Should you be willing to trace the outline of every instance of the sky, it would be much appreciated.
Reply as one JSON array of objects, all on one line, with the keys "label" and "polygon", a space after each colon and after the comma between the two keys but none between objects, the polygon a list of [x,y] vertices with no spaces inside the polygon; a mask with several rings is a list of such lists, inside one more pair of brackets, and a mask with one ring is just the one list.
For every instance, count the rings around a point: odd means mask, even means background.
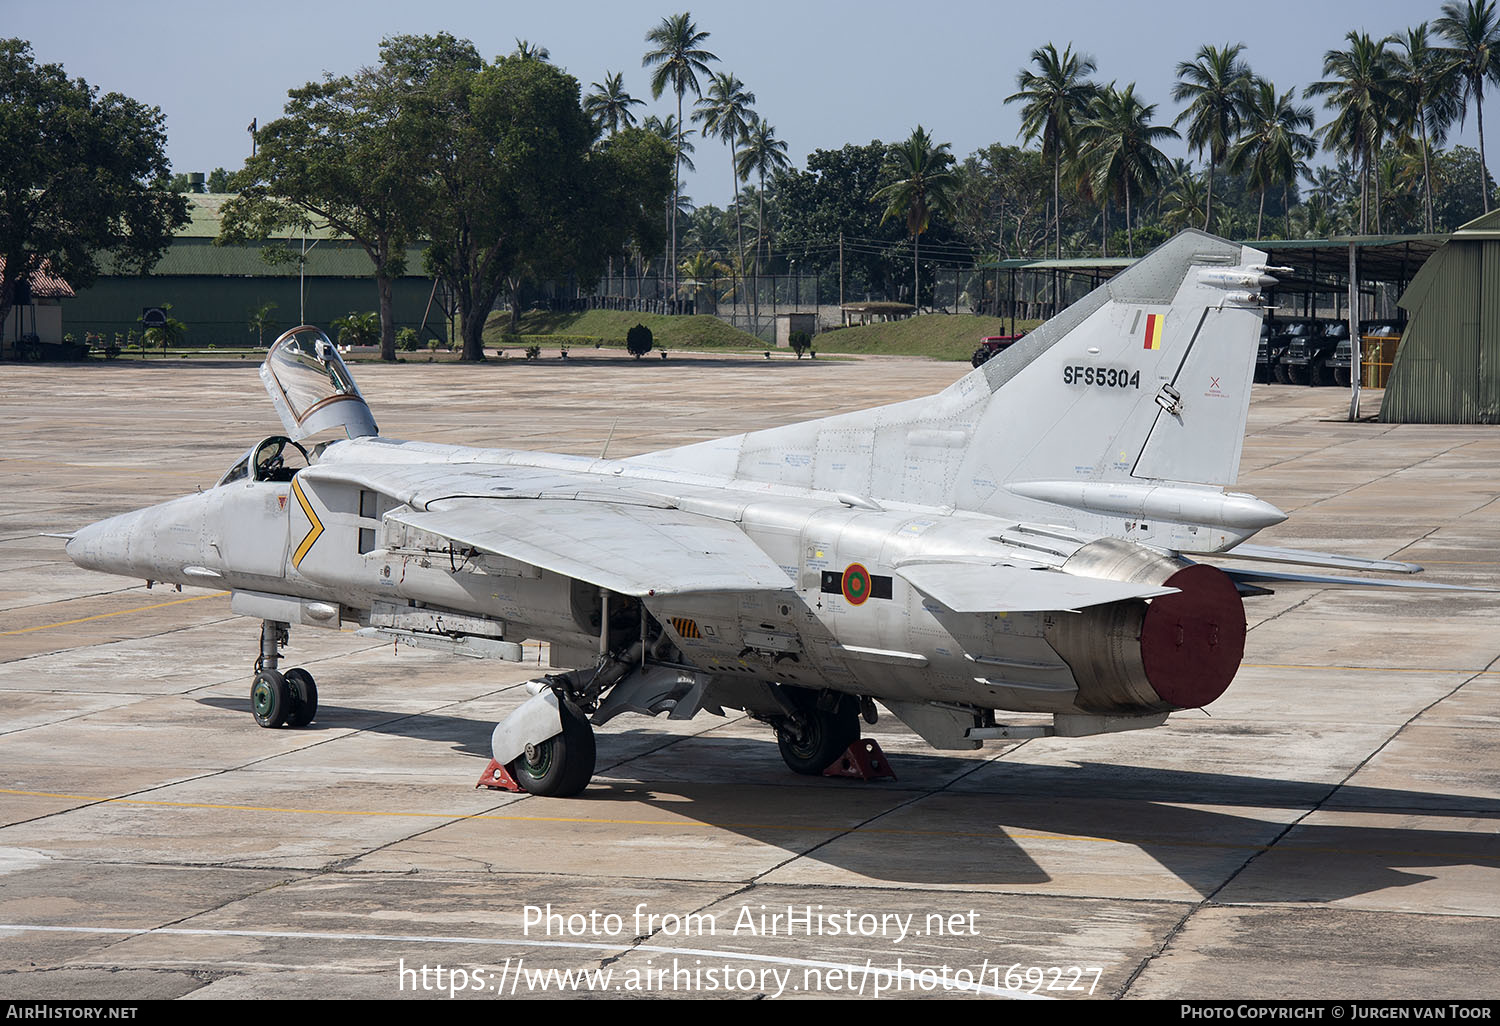
[{"label": "sky", "polygon": [[[1137,95],[1157,106],[1157,123],[1169,123],[1181,110],[1169,97],[1177,66],[1208,44],[1244,43],[1251,68],[1284,90],[1320,79],[1324,52],[1344,48],[1350,30],[1385,36],[1439,16],[1440,0],[1261,0],[1257,3],[1107,0],[927,0],[897,4],[888,0],[698,0],[687,7],[722,69],[739,76],[798,167],[813,150],[904,138],[919,124],[960,158],[992,143],[1018,144],[1019,104],[1004,104],[1032,51],[1050,41],[1094,57],[1099,82],[1137,83]],[[552,61],[578,79],[584,92],[608,72],[623,72],[627,91],[648,102],[640,113],[675,114],[675,94],[652,101],[642,59],[647,31],[684,8],[634,0],[458,3],[445,0],[363,0],[357,3],[273,0],[227,5],[104,0],[0,1],[0,34],[28,39],[39,62],[56,63],[103,91],[119,91],[164,111],[174,171],[237,170],[250,151],[250,120],[268,121],[281,114],[288,90],[328,74],[345,74],[375,62],[382,37],[443,31],[472,40],[485,58],[511,52],[520,38],[549,49]],[[684,173],[683,189],[696,203],[728,204],[732,190],[729,149],[719,141],[698,139],[695,174]],[[1450,142],[1478,145],[1473,112]],[[1185,144],[1169,142],[1163,148],[1170,157],[1190,157]],[[1329,118],[1319,100],[1312,102],[1320,125]]]}]

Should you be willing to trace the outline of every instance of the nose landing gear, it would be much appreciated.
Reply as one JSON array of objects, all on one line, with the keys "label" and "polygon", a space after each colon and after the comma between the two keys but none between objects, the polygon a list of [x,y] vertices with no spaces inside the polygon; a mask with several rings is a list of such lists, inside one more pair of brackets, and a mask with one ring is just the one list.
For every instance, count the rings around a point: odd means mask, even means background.
[{"label": "nose landing gear", "polygon": [[289,640],[289,626],[285,622],[265,620],[262,626],[260,655],[256,662],[250,695],[251,712],[258,726],[274,729],[281,726],[302,727],[312,722],[317,714],[318,696],[315,680],[309,672],[301,668],[292,668],[283,673],[278,670],[281,648]]}]

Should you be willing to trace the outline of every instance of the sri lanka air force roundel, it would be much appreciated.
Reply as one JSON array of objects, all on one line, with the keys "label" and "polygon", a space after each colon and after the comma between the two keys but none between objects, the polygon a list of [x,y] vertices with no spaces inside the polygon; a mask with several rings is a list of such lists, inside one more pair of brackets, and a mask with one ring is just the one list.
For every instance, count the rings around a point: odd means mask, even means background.
[{"label": "sri lanka air force roundel", "polygon": [[871,594],[871,580],[870,575],[866,568],[860,563],[852,563],[846,569],[842,577],[842,593],[845,599],[852,605],[858,606],[867,601]]}]

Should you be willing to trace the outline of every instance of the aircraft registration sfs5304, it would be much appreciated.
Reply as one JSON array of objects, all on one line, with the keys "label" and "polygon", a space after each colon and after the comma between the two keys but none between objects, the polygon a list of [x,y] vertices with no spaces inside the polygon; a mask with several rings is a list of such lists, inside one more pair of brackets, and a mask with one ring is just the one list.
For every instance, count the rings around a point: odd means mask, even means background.
[{"label": "aircraft registration sfs5304", "polygon": [[[259,441],[212,489],[79,529],[66,548],[79,566],[154,581],[227,587],[234,612],[263,620],[250,704],[260,726],[306,725],[317,716],[317,684],[303,668],[278,669],[291,624],[333,628],[352,621],[363,631],[469,656],[520,660],[524,638],[549,640],[553,672],[527,685],[534,695],[494,730],[493,756],[527,792],[562,797],[583,791],[595,770],[595,727],[624,712],[685,718],[735,707],[770,725],[791,770],[818,774],[842,755],[881,704],[937,749],[976,749],[986,739],[1054,734],[1068,737],[1160,726],[1171,711],[1206,706],[1227,690],[1242,660],[1247,627],[1242,599],[1276,580],[1369,587],[1393,582],[1214,567],[1194,560],[1209,554],[1256,562],[1415,573],[1417,565],[1246,545],[1246,540],[1286,515],[1257,497],[1224,490],[1237,479],[1269,269],[1264,252],[1186,231],[935,396],[618,460],[385,439],[334,346],[314,327],[292,329],[272,346],[260,373],[288,434]],[[1006,726],[998,710],[1051,714],[1050,726]],[[339,428],[348,436],[305,449],[300,440]]]}]

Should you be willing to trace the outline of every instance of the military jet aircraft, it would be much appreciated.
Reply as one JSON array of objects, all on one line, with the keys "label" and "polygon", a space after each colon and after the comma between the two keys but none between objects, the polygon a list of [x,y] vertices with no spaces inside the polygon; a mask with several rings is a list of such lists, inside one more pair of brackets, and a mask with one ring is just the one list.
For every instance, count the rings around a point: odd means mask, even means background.
[{"label": "military jet aircraft", "polygon": [[[66,550],[81,567],[156,581],[229,588],[234,612],[263,620],[249,704],[261,727],[304,726],[317,716],[317,685],[304,668],[279,669],[290,626],[340,627],[468,656],[520,660],[522,639],[549,640],[553,672],[528,684],[533,696],[494,730],[493,756],[527,792],[558,796],[582,792],[595,769],[594,728],[625,712],[684,718],[734,707],[771,726],[789,768],[814,775],[838,759],[882,706],[939,750],[977,748],[988,738],[1074,736],[1159,726],[1173,710],[1203,707],[1225,692],[1240,665],[1247,631],[1242,595],[1263,594],[1268,580],[1390,584],[1208,565],[1201,557],[1412,573],[1417,565],[1252,546],[1246,540],[1286,515],[1257,497],[1225,490],[1237,477],[1269,273],[1264,253],[1191,230],[1180,235],[935,396],[618,460],[396,440],[384,437],[334,345],[313,327],[290,330],[271,347],[260,373],[287,433],[260,440],[209,490],[94,524],[72,535]],[[1000,710],[1051,715],[1045,726],[1004,724]],[[305,447],[304,439],[341,429],[346,437]]]}]

